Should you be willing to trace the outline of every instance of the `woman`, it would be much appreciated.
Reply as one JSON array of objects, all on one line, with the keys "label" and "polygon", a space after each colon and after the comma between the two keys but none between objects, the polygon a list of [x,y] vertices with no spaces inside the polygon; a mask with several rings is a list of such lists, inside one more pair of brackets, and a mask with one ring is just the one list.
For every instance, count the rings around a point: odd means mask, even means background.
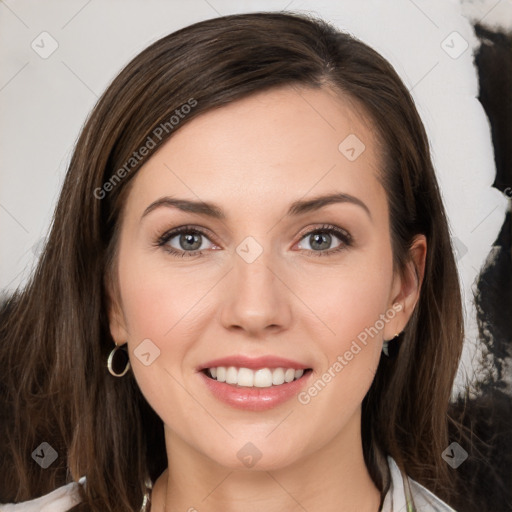
[{"label": "woman", "polygon": [[322,21],[284,13],[257,13],[227,16],[200,22],[162,38],[134,58],[111,84],[91,114],[78,141],[56,209],[50,236],[30,285],[10,300],[3,313],[1,354],[3,395],[6,399],[0,498],[5,510],[30,510],[47,502],[66,510],[114,511],[213,510],[451,510],[452,476],[441,454],[448,447],[447,408],[462,347],[463,327],[459,286],[446,219],[429,152],[427,136],[409,93],[390,64],[368,46]]}]

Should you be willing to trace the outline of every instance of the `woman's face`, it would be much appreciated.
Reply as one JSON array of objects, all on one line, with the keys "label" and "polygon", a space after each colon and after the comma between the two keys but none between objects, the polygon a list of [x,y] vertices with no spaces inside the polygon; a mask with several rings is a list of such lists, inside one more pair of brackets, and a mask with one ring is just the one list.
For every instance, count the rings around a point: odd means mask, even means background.
[{"label": "woman's face", "polygon": [[[256,463],[259,469],[281,468],[336,444],[359,450],[360,405],[376,372],[383,341],[403,329],[417,299],[417,283],[394,274],[386,193],[376,177],[381,163],[371,125],[346,101],[330,90],[284,87],[257,94],[202,115],[180,129],[138,172],[125,205],[118,257],[119,308],[110,310],[111,332],[117,344],[128,342],[131,366],[141,391],[165,424],[167,441],[172,443],[176,457],[193,454],[204,465],[244,468]],[[228,367],[226,379],[240,378],[240,385],[216,382],[203,371],[204,367]],[[288,369],[310,369],[294,382],[278,384],[296,373]],[[311,201],[338,193],[337,201]],[[182,234],[171,231],[187,225]]]}]

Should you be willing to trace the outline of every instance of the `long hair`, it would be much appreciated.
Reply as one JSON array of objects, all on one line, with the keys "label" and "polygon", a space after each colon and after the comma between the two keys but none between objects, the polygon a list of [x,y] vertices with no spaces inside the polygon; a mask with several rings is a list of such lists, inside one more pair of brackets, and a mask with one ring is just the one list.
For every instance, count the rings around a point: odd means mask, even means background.
[{"label": "long hair", "polygon": [[[180,29],[150,45],[125,66],[103,94],[84,125],[70,162],[46,244],[28,285],[16,291],[6,306],[0,328],[1,393],[5,404],[1,430],[0,502],[31,499],[86,474],[88,484],[80,491],[84,510],[107,512],[140,511],[147,477],[154,481],[167,465],[162,421],[144,399],[131,372],[119,380],[110,375],[105,365],[113,344],[107,316],[111,290],[115,290],[114,270],[122,209],[133,178],[142,164],[172,135],[197,116],[257,92],[280,86],[330,87],[362,108],[374,124],[383,162],[379,175],[388,199],[395,270],[403,271],[414,235],[424,233],[428,246],[424,278],[418,303],[401,339],[401,348],[396,360],[382,356],[372,385],[362,404],[362,433],[365,462],[383,497],[389,488],[390,478],[385,456],[391,455],[406,473],[450,502],[450,475],[441,454],[448,445],[447,410],[463,343],[463,323],[459,283],[444,209],[429,152],[428,138],[411,96],[392,66],[371,47],[324,21],[303,14],[257,13],[218,17]],[[45,440],[59,453],[56,461],[43,471],[30,454]],[[152,146],[148,155],[142,159],[140,148]]]}]

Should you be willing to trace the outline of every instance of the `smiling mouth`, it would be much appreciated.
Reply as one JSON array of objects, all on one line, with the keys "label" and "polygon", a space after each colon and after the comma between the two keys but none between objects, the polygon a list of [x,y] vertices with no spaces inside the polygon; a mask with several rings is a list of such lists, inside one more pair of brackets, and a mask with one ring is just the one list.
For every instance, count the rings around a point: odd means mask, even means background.
[{"label": "smiling mouth", "polygon": [[215,381],[224,383],[239,388],[275,388],[300,379],[308,375],[312,372],[312,368],[303,369],[285,368],[281,367],[277,368],[264,368],[253,370],[248,368],[231,366],[226,367],[207,368],[201,370],[207,377]]}]

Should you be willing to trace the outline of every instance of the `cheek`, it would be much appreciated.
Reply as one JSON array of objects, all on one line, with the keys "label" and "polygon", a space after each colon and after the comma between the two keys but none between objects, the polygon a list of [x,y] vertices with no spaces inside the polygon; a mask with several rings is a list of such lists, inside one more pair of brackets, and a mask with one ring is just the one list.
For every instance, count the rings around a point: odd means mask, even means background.
[{"label": "cheek", "polygon": [[[207,290],[207,278],[202,271],[195,272],[193,268],[178,267],[175,263],[170,263],[162,256],[157,257],[153,254],[133,253],[120,262],[119,269],[119,278],[121,295],[123,299],[123,306],[130,336],[134,342],[139,339],[150,338],[161,344],[177,338],[177,334],[200,309],[199,301],[205,294]],[[198,272],[201,272],[201,279],[198,279]]]},{"label": "cheek", "polygon": [[[369,251],[367,254],[355,253],[346,259],[342,264],[308,269],[298,281],[297,294],[320,321],[321,330],[317,330],[325,340],[329,340],[330,352],[335,349],[340,351],[356,338],[364,339],[364,333],[372,332],[371,338],[381,338],[383,326],[381,316],[386,314],[393,276],[391,256],[386,255],[380,256]],[[380,332],[375,335],[375,329]]]},{"label": "cheek", "polygon": [[311,270],[306,278],[302,279],[301,297],[321,321],[316,320],[302,323],[300,329],[307,330],[309,338],[315,340],[318,350],[322,352],[323,362],[313,381],[317,383],[303,395],[303,403],[315,402],[314,407],[334,406],[336,411],[345,411],[337,416],[337,426],[343,423],[358,406],[371,385],[380,360],[384,326],[396,315],[394,310],[387,310],[393,276],[391,248],[389,251],[371,251],[355,253],[339,265],[323,269]]},{"label": "cheek", "polygon": [[[310,323],[309,336],[315,340],[316,347],[323,357],[323,363],[314,376],[309,387],[298,396],[299,402],[305,406],[311,416],[317,418],[331,417],[329,427],[323,427],[325,436],[334,435],[347,424],[350,418],[355,414],[372,383],[380,360],[384,324],[381,316],[386,314],[387,300],[389,296],[390,271],[375,264],[372,271],[368,266],[360,268],[354,266],[348,267],[336,275],[336,279],[315,281],[326,283],[321,294],[310,294],[304,301],[314,306],[323,323],[320,337],[318,322]],[[304,324],[304,329],[308,329],[308,324]]]},{"label": "cheek", "polygon": [[[168,423],[178,425],[181,421],[186,426],[186,418],[197,414],[197,408],[183,388],[184,381],[183,368],[187,367],[190,348],[199,337],[193,331],[198,325],[196,321],[201,310],[201,303],[197,304],[207,291],[202,289],[201,282],[193,273],[171,269],[169,264],[163,265],[159,258],[153,258],[143,254],[132,253],[119,263],[119,280],[124,312],[128,327],[128,343],[132,370],[141,392],[160,417]],[[148,351],[150,364],[146,365],[139,355]],[[172,415],[176,409],[182,411],[178,417]],[[143,353],[140,347],[146,347]]]},{"label": "cheek", "polygon": [[[170,403],[180,403],[181,410],[186,410],[190,405],[189,397],[183,395],[182,388],[176,383],[190,377],[192,365],[198,360],[193,360],[195,343],[204,336],[204,330],[216,308],[211,302],[213,294],[207,293],[219,279],[218,269],[206,266],[200,268],[192,263],[186,266],[171,262],[165,257],[133,250],[124,252],[124,258],[119,259],[119,281],[124,313],[127,324],[129,349],[133,372],[142,392],[159,413],[162,405],[162,392],[165,388],[166,400]],[[158,355],[147,367],[138,356],[144,343],[149,345],[149,351]]]}]

